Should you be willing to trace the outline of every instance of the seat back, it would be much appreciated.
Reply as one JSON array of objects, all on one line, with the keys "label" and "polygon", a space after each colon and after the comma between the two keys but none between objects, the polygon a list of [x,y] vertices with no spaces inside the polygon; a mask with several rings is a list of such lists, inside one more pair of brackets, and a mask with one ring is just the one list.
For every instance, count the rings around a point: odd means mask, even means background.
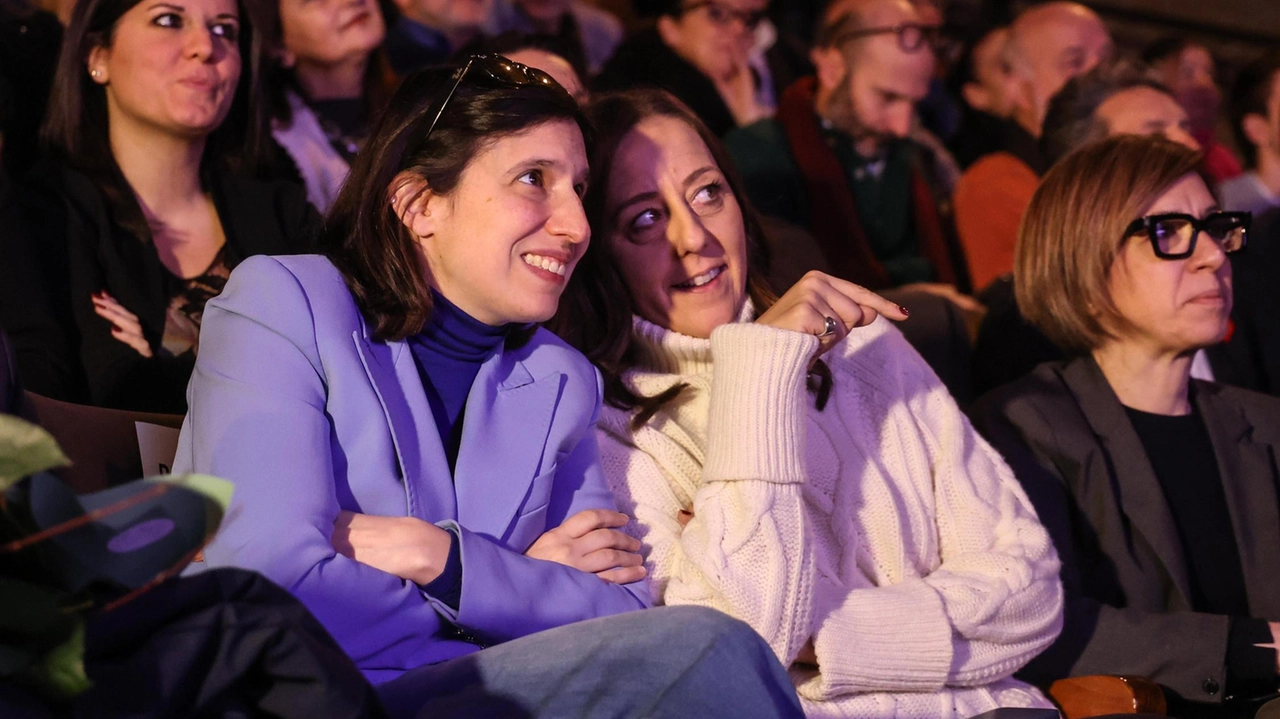
[{"label": "seat back", "polygon": [[25,392],[27,408],[35,421],[55,438],[72,464],[56,472],[77,493],[93,492],[143,477],[144,471],[136,423],[142,422],[178,430],[184,416],[109,409],[73,404]]}]

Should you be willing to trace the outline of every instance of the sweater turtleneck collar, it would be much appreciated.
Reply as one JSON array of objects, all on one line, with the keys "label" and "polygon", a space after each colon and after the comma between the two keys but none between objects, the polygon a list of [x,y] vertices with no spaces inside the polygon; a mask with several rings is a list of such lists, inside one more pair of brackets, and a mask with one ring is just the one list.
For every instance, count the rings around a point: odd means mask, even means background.
[{"label": "sweater turtleneck collar", "polygon": [[412,338],[412,344],[431,346],[435,353],[452,359],[479,365],[502,348],[504,341],[514,325],[491,326],[474,318],[433,289],[432,294],[433,305],[427,321],[419,335]]},{"label": "sweater turtleneck collar", "polygon": [[[637,315],[633,315],[633,336],[638,353],[638,370],[683,376],[709,373],[712,369],[711,341],[682,334],[660,326],[646,320]],[[754,320],[755,312],[753,302],[747,297],[736,322],[749,322]]]}]

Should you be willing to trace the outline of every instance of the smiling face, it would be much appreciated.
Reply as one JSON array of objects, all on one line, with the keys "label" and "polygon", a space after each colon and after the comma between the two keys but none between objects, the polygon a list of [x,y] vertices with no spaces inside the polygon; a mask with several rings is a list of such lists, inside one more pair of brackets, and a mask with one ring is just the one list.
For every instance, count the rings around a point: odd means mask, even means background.
[{"label": "smiling face", "polygon": [[131,125],[184,137],[203,137],[218,127],[230,109],[242,69],[238,40],[240,21],[236,0],[177,0],[162,2],[143,1],[122,15],[114,29],[110,47],[96,47],[89,54],[87,67],[96,82],[105,85],[109,122],[114,130]]},{"label": "smiling face", "polygon": [[715,327],[735,320],[746,296],[747,266],[747,241],[742,211],[714,157],[695,129],[682,120],[656,115],[639,123],[618,143],[606,192],[603,226],[599,229],[632,297],[637,314],[652,323],[692,337],[708,338]]},{"label": "smiling face", "polygon": [[382,43],[385,35],[384,21],[377,3],[372,0],[280,0],[280,15],[286,65],[311,64],[323,67],[365,58]]},{"label": "smiling face", "polygon": [[[561,292],[591,238],[581,200],[585,189],[588,167],[582,134],[576,123],[558,119],[497,140],[480,150],[463,172],[456,187],[446,195],[434,195],[428,191],[412,203],[402,219],[418,239],[429,284],[472,317],[490,325],[546,321],[555,313]],[[395,191],[398,205],[409,201],[414,192],[403,185]]]},{"label": "smiling face", "polygon": [[[1192,256],[1184,260],[1167,260],[1156,257],[1145,232],[1125,239],[1108,275],[1108,290],[1117,310],[1129,327],[1113,332],[1121,337],[1114,341],[1133,344],[1156,354],[1186,354],[1221,341],[1225,335],[1232,302],[1232,270],[1221,247],[1204,233],[1200,233]],[[1204,181],[1197,175],[1188,174],[1167,191],[1143,214],[1184,213],[1202,218],[1218,208]]]}]

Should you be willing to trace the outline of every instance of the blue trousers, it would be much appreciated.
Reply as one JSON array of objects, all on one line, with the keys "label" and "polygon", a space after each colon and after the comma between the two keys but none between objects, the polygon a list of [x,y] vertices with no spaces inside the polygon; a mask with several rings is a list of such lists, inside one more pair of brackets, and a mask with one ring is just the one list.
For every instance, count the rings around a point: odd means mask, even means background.
[{"label": "blue trousers", "polygon": [[592,620],[545,631],[439,664],[419,668],[376,688],[392,719],[444,719],[452,717],[570,718],[677,717],[731,717],[735,719],[803,716],[791,682],[767,644],[745,624],[712,610],[695,607],[662,607]]}]

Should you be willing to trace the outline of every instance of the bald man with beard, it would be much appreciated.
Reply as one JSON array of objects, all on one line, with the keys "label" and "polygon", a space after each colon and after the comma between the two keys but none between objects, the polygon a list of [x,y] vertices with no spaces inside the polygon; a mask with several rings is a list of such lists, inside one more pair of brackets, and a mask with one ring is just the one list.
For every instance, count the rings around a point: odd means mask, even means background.
[{"label": "bald man with beard", "polygon": [[802,79],[783,92],[775,118],[754,123],[729,134],[725,142],[743,174],[751,201],[763,212],[809,229],[821,248],[831,274],[870,288],[910,287],[943,295],[968,311],[977,305],[953,287],[965,275],[947,208],[954,163],[939,150],[917,141],[916,105],[928,92],[935,61],[933,42],[939,28],[907,0],[846,0],[833,3],[827,12],[812,56],[817,76]]},{"label": "bald man with beard", "polygon": [[1087,72],[1112,53],[1111,39],[1103,22],[1093,11],[1075,2],[1051,2],[1029,8],[1013,22],[1005,45],[1006,61],[1014,75],[1011,119],[1003,127],[1003,149],[978,160],[961,177],[954,194],[956,226],[975,290],[980,290],[1012,270],[1017,231],[1022,216],[1046,167],[1037,144],[1050,99],[1072,78]]}]

